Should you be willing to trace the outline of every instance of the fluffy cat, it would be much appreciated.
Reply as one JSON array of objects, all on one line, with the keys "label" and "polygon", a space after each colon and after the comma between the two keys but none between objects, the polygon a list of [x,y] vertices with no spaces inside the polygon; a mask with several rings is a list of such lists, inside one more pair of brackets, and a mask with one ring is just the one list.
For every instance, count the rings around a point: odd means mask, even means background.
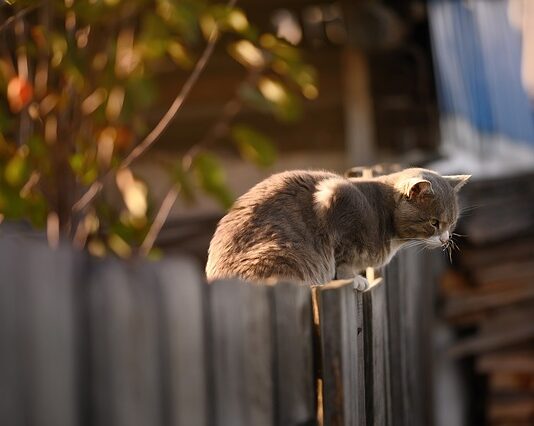
[{"label": "fluffy cat", "polygon": [[371,178],[347,178],[331,173],[319,171],[292,171],[276,174],[259,183],[238,199],[226,216],[219,223],[210,245],[206,272],[208,281],[227,278],[239,278],[250,282],[289,281],[312,285],[324,284],[334,279],[355,279],[355,287],[363,291],[370,285],[358,273],[368,267],[379,267],[387,264],[398,250],[405,245],[423,243],[431,247],[447,247],[452,243],[450,239],[458,217],[457,193],[471,176],[441,176],[434,171],[418,168],[410,168],[397,173]]}]

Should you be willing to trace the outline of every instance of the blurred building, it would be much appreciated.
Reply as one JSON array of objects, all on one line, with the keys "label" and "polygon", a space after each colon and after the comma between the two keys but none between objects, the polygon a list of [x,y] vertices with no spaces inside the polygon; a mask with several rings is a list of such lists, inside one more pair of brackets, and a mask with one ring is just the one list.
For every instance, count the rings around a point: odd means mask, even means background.
[{"label": "blurred building", "polygon": [[468,210],[459,224],[462,251],[444,273],[441,284],[442,321],[436,329],[435,409],[437,425],[534,425],[534,327],[530,326],[534,319],[534,136],[534,2],[529,0],[461,1],[431,0],[428,4],[440,113],[441,134],[440,149],[448,158],[433,165],[440,170],[450,172],[468,172],[474,175],[473,182],[463,190],[463,201]]},{"label": "blurred building", "polygon": [[532,169],[534,163],[534,5],[531,1],[517,0],[504,0],[490,1],[482,0],[466,1],[432,0],[428,4],[431,31],[440,104],[441,148],[450,155],[461,153],[463,157],[455,167],[468,169],[478,174],[493,175],[519,169]]}]

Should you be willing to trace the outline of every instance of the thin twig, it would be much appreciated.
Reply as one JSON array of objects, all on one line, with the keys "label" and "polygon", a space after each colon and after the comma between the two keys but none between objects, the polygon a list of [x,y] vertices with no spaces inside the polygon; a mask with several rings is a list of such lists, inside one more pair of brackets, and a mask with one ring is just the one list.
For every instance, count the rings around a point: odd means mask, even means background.
[{"label": "thin twig", "polygon": [[152,248],[160,232],[168,217],[173,206],[177,199],[181,188],[178,186],[174,185],[167,193],[153,221],[147,234],[140,247],[140,254],[146,256]]},{"label": "thin twig", "polygon": [[42,2],[39,3],[31,6],[18,12],[14,15],[7,19],[0,27],[0,33],[19,19],[30,13],[40,7],[44,3]]},{"label": "thin twig", "polygon": [[[230,123],[240,111],[243,105],[241,98],[240,100],[239,90],[237,90],[233,97],[227,102],[223,108],[223,112],[217,121],[200,141],[189,148],[182,158],[182,168],[186,174],[191,168],[194,156],[200,151],[208,146],[222,136],[228,128]],[[173,185],[167,193],[146,236],[140,247],[140,254],[147,255],[152,248],[158,235],[163,227],[178,196],[181,188],[179,186]],[[262,70],[258,69],[251,72],[246,80],[250,84],[255,82]]]},{"label": "thin twig", "polygon": [[[182,106],[186,98],[204,70],[213,52],[219,38],[219,31],[215,27],[208,38],[207,44],[201,56],[195,65],[193,71],[177,96],[167,111],[159,122],[155,127],[130,153],[119,165],[119,169],[127,167],[141,155],[147,151],[161,135],[170,123]],[[102,181],[106,180],[112,172],[110,169],[101,179],[94,182],[90,187],[73,206],[73,211],[78,212],[84,209],[102,189],[103,185]],[[234,7],[238,0],[230,0],[226,7]]]},{"label": "thin twig", "polygon": [[215,29],[210,36],[206,48],[196,64],[195,68],[189,78],[183,86],[181,91],[160,121],[148,135],[144,139],[141,143],[136,146],[122,162],[120,168],[126,168],[134,161],[151,147],[154,143],[161,135],[171,122],[182,105],[185,99],[189,94],[192,88],[197,81],[206,65],[213,52],[218,37],[218,33]]}]

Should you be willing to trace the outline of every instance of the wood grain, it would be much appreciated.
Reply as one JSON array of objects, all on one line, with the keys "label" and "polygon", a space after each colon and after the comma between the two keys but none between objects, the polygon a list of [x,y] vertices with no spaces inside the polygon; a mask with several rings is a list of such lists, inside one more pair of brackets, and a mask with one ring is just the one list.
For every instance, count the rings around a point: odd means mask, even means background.
[{"label": "wood grain", "polygon": [[274,416],[272,363],[273,339],[270,314],[268,286],[249,285],[235,281],[222,281],[211,284],[209,289],[210,301],[210,323],[212,347],[211,357],[214,385],[215,418],[219,426],[245,426],[252,425],[265,426],[273,424]]},{"label": "wood grain", "polygon": [[359,355],[363,348],[363,335],[359,337],[362,332],[362,328],[359,324],[363,312],[358,313],[358,304],[357,299],[362,296],[355,296],[352,281],[337,281],[327,285],[316,287],[318,308],[320,320],[321,356],[323,391],[322,397],[324,422],[324,426],[337,425],[350,426],[365,425],[365,401],[363,367],[364,358]]}]

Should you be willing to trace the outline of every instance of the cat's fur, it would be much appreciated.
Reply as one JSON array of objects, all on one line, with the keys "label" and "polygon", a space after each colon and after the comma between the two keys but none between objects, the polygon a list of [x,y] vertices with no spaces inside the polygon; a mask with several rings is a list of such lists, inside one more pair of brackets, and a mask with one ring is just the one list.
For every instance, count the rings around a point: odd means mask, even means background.
[{"label": "cat's fur", "polygon": [[[209,281],[226,278],[240,278],[251,282],[279,281],[284,280],[308,284],[324,284],[336,278],[351,278],[366,267],[379,267],[389,262],[397,250],[410,241],[421,241],[436,247],[447,243],[458,218],[457,192],[470,176],[457,176],[443,177],[431,170],[412,168],[396,173],[368,179],[360,178],[345,178],[332,173],[317,171],[290,171],[274,175],[258,184],[238,199],[227,215],[219,223],[210,245],[206,273]],[[431,220],[439,220],[438,228],[432,225]]]}]

